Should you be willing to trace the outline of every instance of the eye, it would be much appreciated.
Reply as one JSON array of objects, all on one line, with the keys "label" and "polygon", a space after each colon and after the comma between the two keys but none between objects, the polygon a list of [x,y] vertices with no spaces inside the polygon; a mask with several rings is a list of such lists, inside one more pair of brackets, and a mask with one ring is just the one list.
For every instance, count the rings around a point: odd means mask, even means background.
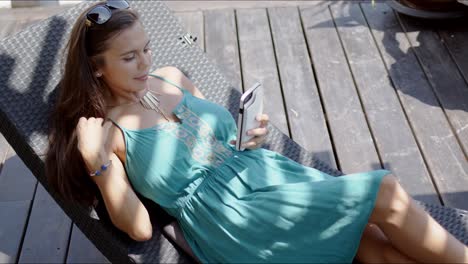
[{"label": "eye", "polygon": [[151,50],[151,48],[145,48],[144,51],[146,53],[150,52]]},{"label": "eye", "polygon": [[134,59],[134,56],[131,57],[123,58],[125,62],[126,61],[128,62]]}]

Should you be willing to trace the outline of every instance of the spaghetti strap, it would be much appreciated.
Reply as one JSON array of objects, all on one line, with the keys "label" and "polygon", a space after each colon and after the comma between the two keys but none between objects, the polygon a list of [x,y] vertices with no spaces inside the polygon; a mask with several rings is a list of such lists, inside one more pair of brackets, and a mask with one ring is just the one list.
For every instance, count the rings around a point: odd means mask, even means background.
[{"label": "spaghetti strap", "polygon": [[165,82],[166,82],[176,87],[184,93],[189,91],[184,88],[177,85],[171,81],[161,76],[150,73],[149,76],[155,77],[164,81]]},{"label": "spaghetti strap", "polygon": [[110,121],[119,128],[123,131],[126,129],[121,126],[116,122],[112,119],[108,117],[105,119]]}]

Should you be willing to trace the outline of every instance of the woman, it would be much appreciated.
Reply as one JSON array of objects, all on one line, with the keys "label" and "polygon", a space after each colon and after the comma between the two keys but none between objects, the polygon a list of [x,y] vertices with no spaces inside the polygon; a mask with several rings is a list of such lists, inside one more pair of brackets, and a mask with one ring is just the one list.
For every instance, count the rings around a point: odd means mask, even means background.
[{"label": "woman", "polygon": [[175,227],[185,237],[181,243],[192,256],[201,262],[351,262],[355,256],[362,262],[437,262],[441,263],[468,262],[468,248],[453,237],[412,201],[388,170],[379,170],[336,178],[312,168],[303,166],[276,153],[260,148],[267,132],[268,115],[259,116],[260,127],[250,131],[255,137],[246,144],[247,150],[242,152],[235,151],[236,124],[227,109],[203,99],[203,95],[184,74],[174,67],[163,67],[150,74],[152,56],[148,37],[136,14],[125,1],[110,1],[94,5],[81,14],[73,28],[68,46],[67,58],[58,100],[52,121],[49,150],[46,163],[50,184],[65,197],[88,205],[94,203],[96,191],[100,191],[112,222],[136,241],[148,240],[152,234],[152,228],[147,211],[136,195],[135,191],[159,204],[178,221]]}]

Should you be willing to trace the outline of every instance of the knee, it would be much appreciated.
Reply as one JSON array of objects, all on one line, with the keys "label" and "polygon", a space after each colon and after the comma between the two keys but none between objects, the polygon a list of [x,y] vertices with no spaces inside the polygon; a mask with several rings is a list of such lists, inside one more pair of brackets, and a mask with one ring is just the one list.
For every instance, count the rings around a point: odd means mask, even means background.
[{"label": "knee", "polygon": [[389,243],[386,244],[386,245],[382,247],[381,256],[382,262],[380,263],[416,263],[411,259],[398,250],[393,246]]},{"label": "knee", "polygon": [[394,263],[388,260],[392,260],[392,247],[388,240],[380,229],[380,228],[373,224],[368,224],[365,229],[362,236],[360,246],[356,256],[360,263],[364,264],[369,263]]},{"label": "knee", "polygon": [[394,263],[395,259],[394,255],[396,254],[396,251],[390,243],[387,243],[386,245],[382,247],[381,254],[382,262],[385,263]]},{"label": "knee", "polygon": [[394,175],[390,174],[383,177],[377,196],[373,212],[372,213],[370,221],[376,223],[392,223],[394,222],[406,213],[410,204],[410,198],[399,183],[397,179]]}]

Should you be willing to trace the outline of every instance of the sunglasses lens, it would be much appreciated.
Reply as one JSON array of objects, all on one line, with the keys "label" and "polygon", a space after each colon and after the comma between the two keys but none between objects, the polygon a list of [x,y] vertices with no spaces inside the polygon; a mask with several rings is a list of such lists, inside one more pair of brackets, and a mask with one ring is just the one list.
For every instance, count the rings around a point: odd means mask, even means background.
[{"label": "sunglasses lens", "polygon": [[129,8],[129,5],[127,1],[123,0],[109,0],[106,5],[111,8],[116,9],[125,9]]},{"label": "sunglasses lens", "polygon": [[108,9],[102,6],[97,6],[87,13],[87,18],[91,20],[95,23],[98,24],[102,24],[109,20],[109,19],[111,16],[111,11]]}]

